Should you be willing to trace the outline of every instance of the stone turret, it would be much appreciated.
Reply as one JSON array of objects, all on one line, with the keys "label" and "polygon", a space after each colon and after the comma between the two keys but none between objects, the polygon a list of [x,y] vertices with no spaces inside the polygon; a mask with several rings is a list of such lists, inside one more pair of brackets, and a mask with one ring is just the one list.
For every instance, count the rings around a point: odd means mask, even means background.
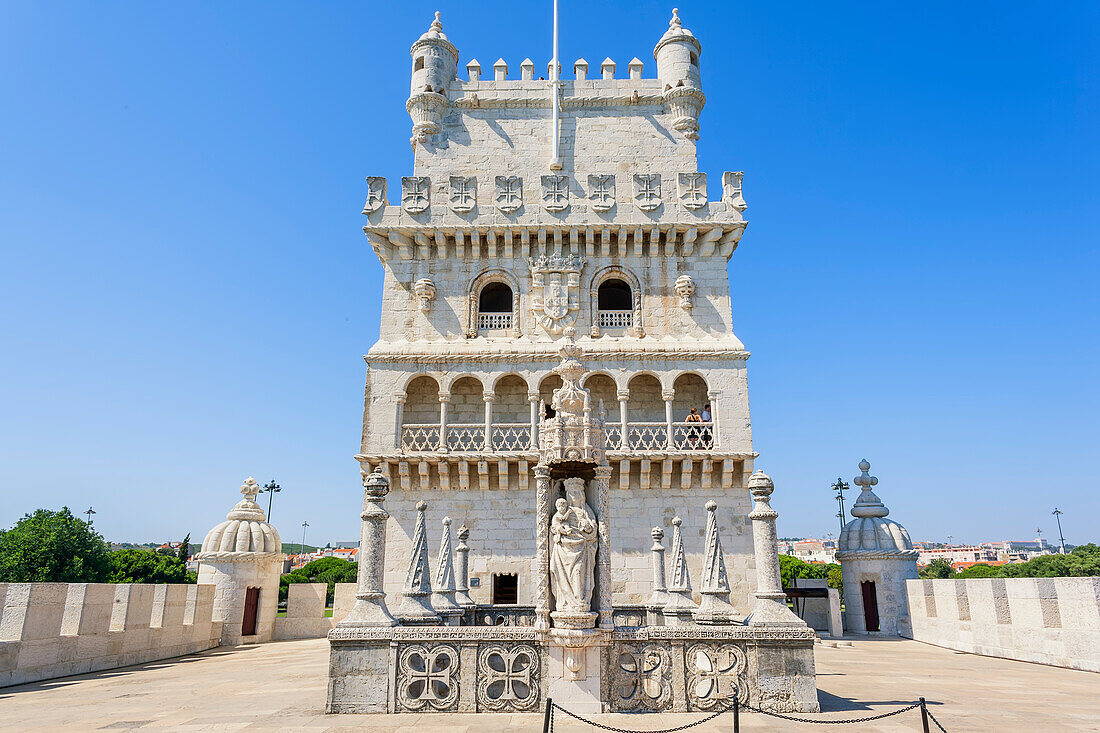
[{"label": "stone turret", "polygon": [[406,105],[413,122],[412,144],[425,142],[429,136],[440,132],[442,116],[448,104],[449,85],[457,78],[457,67],[459,59],[459,52],[442,31],[441,14],[437,11],[430,27],[411,47],[413,62],[410,97]]},{"label": "stone turret", "polygon": [[280,535],[266,520],[264,511],[254,499],[260,488],[254,477],[248,477],[239,489],[244,496],[226,516],[225,520],[210,530],[203,541],[201,551],[193,558],[200,563],[198,583],[215,585],[213,618],[223,622],[222,645],[235,645],[245,641],[267,641],[272,638],[277,610],[280,571],[285,557],[282,553]]},{"label": "stone turret", "polygon": [[673,127],[690,139],[698,139],[698,118],[705,103],[705,97],[702,92],[699,62],[701,45],[691,32],[683,27],[675,7],[669,27],[654,49],[658,78],[664,85],[664,97],[675,117]]},{"label": "stone turret", "polygon": [[850,511],[855,518],[844,527],[839,538],[836,558],[842,567],[845,608],[845,630],[851,633],[911,636],[905,580],[918,578],[916,563],[918,552],[913,549],[908,533],[902,525],[886,518],[890,511],[872,490],[879,480],[869,474],[870,464],[865,458],[859,464],[861,474],[852,481],[862,489]]}]

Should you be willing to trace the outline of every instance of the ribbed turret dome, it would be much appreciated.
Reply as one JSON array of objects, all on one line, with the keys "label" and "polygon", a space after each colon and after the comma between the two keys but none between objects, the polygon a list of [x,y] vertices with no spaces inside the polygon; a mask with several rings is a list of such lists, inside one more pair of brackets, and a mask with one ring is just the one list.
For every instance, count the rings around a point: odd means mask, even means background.
[{"label": "ribbed turret dome", "polygon": [[849,552],[905,552],[914,553],[909,534],[902,525],[885,517],[890,513],[881,500],[871,489],[878,481],[876,477],[869,475],[870,463],[865,459],[860,462],[861,475],[854,479],[854,483],[863,490],[852,507],[851,514],[856,518],[844,526],[838,541],[838,553]]},{"label": "ribbed turret dome", "polygon": [[255,500],[255,495],[260,492],[260,487],[253,477],[248,477],[239,489],[244,496],[227,515],[226,520],[216,526],[208,532],[202,544],[201,552],[195,558],[199,560],[210,560],[230,554],[281,554],[281,542],[278,532],[265,521],[265,513]]}]

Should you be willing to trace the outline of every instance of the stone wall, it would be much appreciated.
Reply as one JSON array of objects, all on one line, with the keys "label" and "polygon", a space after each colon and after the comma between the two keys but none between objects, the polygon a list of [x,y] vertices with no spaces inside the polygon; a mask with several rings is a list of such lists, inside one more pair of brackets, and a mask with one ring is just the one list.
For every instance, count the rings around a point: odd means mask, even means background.
[{"label": "stone wall", "polygon": [[221,636],[221,622],[213,622],[214,592],[213,585],[13,583],[0,585],[0,687],[171,658],[217,647]]},{"label": "stone wall", "polygon": [[965,652],[1100,672],[1100,577],[1073,577],[1069,578],[995,578],[952,580],[911,580],[906,583],[913,639]]},{"label": "stone wall", "polygon": [[356,583],[336,583],[332,616],[326,616],[326,583],[296,583],[288,585],[288,597],[285,615],[275,618],[274,640],[287,640],[325,637],[334,625],[345,617],[354,604],[356,588]]},{"label": "stone wall", "polygon": [[[697,592],[701,576],[706,517],[705,502],[713,498],[718,504],[718,520],[735,608],[746,615],[751,608],[750,599],[756,587],[748,492],[739,486],[702,492],[696,484],[684,490],[676,480],[672,489],[611,489],[611,511],[613,604],[632,605],[643,603],[652,591],[651,528],[657,524],[666,530],[665,547],[670,547],[672,517],[680,516],[689,569]],[[386,498],[386,509],[393,517],[387,524],[387,550],[384,581],[389,603],[396,603],[406,576],[418,501],[428,500],[427,523],[430,560],[433,571],[438,560],[438,546],[443,516],[453,519],[452,531],[465,523],[470,529],[469,575],[479,583],[470,589],[471,599],[480,604],[490,604],[493,573],[517,573],[520,605],[533,605],[535,537],[533,489],[489,490],[453,490],[426,495],[416,491],[394,491]]]}]

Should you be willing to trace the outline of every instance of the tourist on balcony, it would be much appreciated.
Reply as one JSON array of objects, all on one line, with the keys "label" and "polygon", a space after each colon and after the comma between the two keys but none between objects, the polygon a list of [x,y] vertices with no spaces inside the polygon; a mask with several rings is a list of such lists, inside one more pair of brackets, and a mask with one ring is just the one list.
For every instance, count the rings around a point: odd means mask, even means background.
[{"label": "tourist on balcony", "polygon": [[[690,426],[687,431],[688,435],[688,441],[689,449],[698,449],[701,436],[701,427]],[[699,414],[696,408],[693,407],[684,421],[688,423],[702,423],[702,419]]]},{"label": "tourist on balcony", "polygon": [[704,449],[709,449],[713,447],[713,440],[711,428],[712,419],[711,408],[709,403],[704,406],[701,418],[705,426],[702,431],[702,441]]}]

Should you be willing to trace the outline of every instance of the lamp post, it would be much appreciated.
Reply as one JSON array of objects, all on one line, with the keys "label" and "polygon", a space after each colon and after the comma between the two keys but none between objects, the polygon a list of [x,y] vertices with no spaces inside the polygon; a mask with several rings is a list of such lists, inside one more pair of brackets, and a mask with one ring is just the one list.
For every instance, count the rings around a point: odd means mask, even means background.
[{"label": "lamp post", "polygon": [[1042,535],[1043,531],[1039,527],[1034,531],[1036,532],[1039,552],[1042,553],[1044,546]]},{"label": "lamp post", "polygon": [[1056,507],[1052,513],[1056,518],[1058,528],[1060,544],[1060,554],[1066,555],[1064,538],[1060,522],[1060,516],[1064,513]]},{"label": "lamp post", "polygon": [[271,523],[271,513],[273,494],[281,491],[281,487],[273,479],[266,485],[262,488],[269,494],[269,505],[267,515],[267,522]]},{"label": "lamp post", "polygon": [[837,481],[830,487],[836,492],[836,498],[839,504],[839,510],[837,516],[839,519],[841,532],[845,526],[844,498],[843,492],[850,489],[850,485],[838,477]]},{"label": "lamp post", "polygon": [[91,506],[83,513],[87,516],[87,524],[90,526],[92,523],[92,518],[91,520],[92,515],[97,514]]},{"label": "lamp post", "polygon": [[302,525],[302,541],[300,550],[303,555],[305,552],[305,539],[306,529],[309,525],[307,521],[303,521]]}]

